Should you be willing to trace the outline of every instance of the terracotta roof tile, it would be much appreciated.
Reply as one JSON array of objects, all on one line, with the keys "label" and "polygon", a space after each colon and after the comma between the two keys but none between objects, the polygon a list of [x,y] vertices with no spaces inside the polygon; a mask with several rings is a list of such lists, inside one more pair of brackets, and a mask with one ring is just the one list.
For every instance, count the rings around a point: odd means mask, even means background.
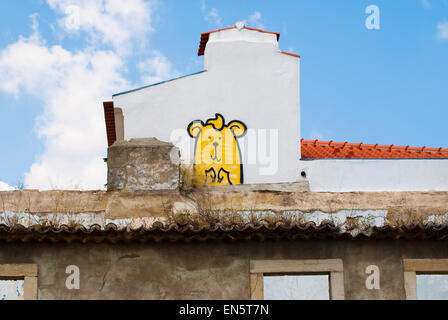
[{"label": "terracotta roof tile", "polygon": [[448,149],[438,148],[415,147],[386,145],[341,142],[310,140],[301,139],[301,151],[302,159],[349,159],[353,158],[362,159],[415,159],[424,158],[428,159],[443,158],[448,158]]},{"label": "terracotta roof tile", "polygon": [[[234,29],[237,27],[235,26],[231,27],[229,27],[216,30],[202,33],[199,47],[198,52],[198,56],[200,56],[204,55],[206,46],[209,39],[210,34],[226,30]],[[280,37],[280,33],[274,32],[266,31],[259,29],[247,27],[244,27],[244,29],[262,32],[263,33],[268,33],[277,35],[277,41],[278,41]]]},{"label": "terracotta roof tile", "polygon": [[302,224],[278,223],[273,224],[267,223],[251,223],[240,225],[231,225],[217,224],[213,226],[203,227],[192,224],[176,224],[164,225],[160,223],[148,228],[143,226],[137,229],[126,229],[122,230],[113,224],[108,224],[105,229],[98,225],[93,225],[88,228],[81,226],[70,227],[65,225],[56,228],[48,227],[29,227],[17,226],[13,228],[0,224],[0,242],[70,242],[94,243],[107,242],[113,243],[135,241],[139,242],[180,241],[203,241],[218,240],[223,241],[250,240],[255,241],[278,240],[342,239],[435,239],[442,240],[448,238],[448,225],[441,225],[417,223],[407,226],[396,227],[390,226],[374,227],[367,231],[354,234],[348,231],[343,231],[330,222],[324,222],[317,226],[313,221]]}]

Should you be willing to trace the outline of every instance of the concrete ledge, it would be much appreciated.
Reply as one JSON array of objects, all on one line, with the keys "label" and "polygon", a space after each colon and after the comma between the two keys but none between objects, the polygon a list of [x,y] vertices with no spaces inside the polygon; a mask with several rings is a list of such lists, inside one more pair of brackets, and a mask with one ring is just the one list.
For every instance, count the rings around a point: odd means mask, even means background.
[{"label": "concrete ledge", "polygon": [[430,216],[445,218],[448,208],[448,192],[408,192],[348,193],[329,193],[278,191],[288,189],[283,185],[268,187],[272,190],[267,190],[259,186],[244,185],[235,187],[221,187],[197,189],[182,192],[178,190],[152,191],[124,191],[120,192],[88,191],[84,192],[76,191],[18,191],[0,192],[0,213],[25,213],[45,215],[50,214],[78,214],[87,213],[111,219],[126,218],[151,217],[158,218],[193,210],[198,202],[202,202],[208,211],[216,210],[269,210],[277,212],[288,210],[298,210],[302,212],[313,212],[336,213],[342,210],[353,212],[364,210],[385,210],[389,221],[412,221]]},{"label": "concrete ledge", "polygon": [[300,181],[302,182],[288,183],[264,184],[253,184],[222,186],[218,186],[199,188],[196,190],[205,192],[210,191],[217,191],[221,192],[228,191],[259,191],[282,192],[303,192],[310,191],[309,185],[308,181]]}]

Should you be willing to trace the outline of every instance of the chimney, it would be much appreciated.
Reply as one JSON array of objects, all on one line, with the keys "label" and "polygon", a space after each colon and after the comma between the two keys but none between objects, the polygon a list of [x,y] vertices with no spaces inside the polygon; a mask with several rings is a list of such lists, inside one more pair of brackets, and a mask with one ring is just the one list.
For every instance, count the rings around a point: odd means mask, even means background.
[{"label": "chimney", "polygon": [[179,187],[180,165],[180,151],[171,143],[159,141],[155,138],[146,138],[142,139],[132,139],[128,141],[116,141],[108,150],[108,156],[107,160],[108,168],[107,187],[108,191],[127,191],[174,190]]},{"label": "chimney", "polygon": [[265,59],[274,53],[280,52],[278,41],[280,36],[280,33],[266,31],[245,26],[243,22],[237,22],[235,26],[204,33],[201,36],[201,40],[198,55],[204,55],[204,69],[209,70],[221,67],[227,67],[229,61],[239,61],[244,65],[257,63],[267,60]]}]

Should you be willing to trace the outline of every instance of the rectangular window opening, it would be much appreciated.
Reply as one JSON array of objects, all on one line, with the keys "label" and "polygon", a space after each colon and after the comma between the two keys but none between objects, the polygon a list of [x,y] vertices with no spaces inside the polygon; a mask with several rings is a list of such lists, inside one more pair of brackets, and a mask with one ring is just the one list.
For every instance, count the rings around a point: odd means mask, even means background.
[{"label": "rectangular window opening", "polygon": [[416,275],[417,281],[417,300],[448,300],[448,274],[426,274],[422,273]]},{"label": "rectangular window opening", "polygon": [[24,300],[24,283],[25,283],[24,279],[11,279],[5,278],[1,279],[0,277],[0,300]]},{"label": "rectangular window opening", "polygon": [[300,275],[264,275],[263,282],[264,299],[269,300],[330,300],[330,278],[329,274],[304,274]]}]

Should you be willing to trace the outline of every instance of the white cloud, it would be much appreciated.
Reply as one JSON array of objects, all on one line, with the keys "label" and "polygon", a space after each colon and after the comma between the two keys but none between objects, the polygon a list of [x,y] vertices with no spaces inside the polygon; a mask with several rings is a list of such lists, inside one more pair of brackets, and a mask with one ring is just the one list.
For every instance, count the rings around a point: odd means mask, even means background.
[{"label": "white cloud", "polygon": [[258,11],[256,11],[248,17],[245,21],[248,26],[251,26],[256,28],[263,29],[265,28],[264,24],[262,22],[262,16],[260,12]]},{"label": "white cloud", "polygon": [[209,11],[206,4],[204,0],[201,3],[201,9],[204,16],[205,21],[206,21],[210,24],[216,27],[222,27],[223,25],[223,20],[217,8],[211,8]]},{"label": "white cloud", "polygon": [[15,190],[15,188],[10,186],[4,182],[0,181],[0,191],[11,191]]},{"label": "white cloud", "polygon": [[219,12],[216,8],[212,8],[206,15],[205,17],[206,21],[210,23],[211,24],[218,26],[216,27],[220,27],[223,25],[221,16],[220,16]]},{"label": "white cloud", "polygon": [[133,46],[132,39],[139,39],[139,42],[145,41],[148,34],[153,31],[151,24],[151,4],[142,0],[46,0],[51,8],[64,15],[59,21],[60,26],[68,32],[74,32],[81,30],[87,32],[93,41],[99,41],[105,44],[110,44],[121,54],[128,54],[132,49]]},{"label": "white cloud", "polygon": [[77,186],[84,188],[100,188],[105,182],[105,169],[102,157],[106,145],[101,102],[105,99],[109,99],[113,89],[122,88],[128,85],[118,71],[124,65],[119,56],[112,52],[89,50],[73,53],[59,46],[46,47],[34,34],[29,38],[22,38],[2,51],[0,55],[0,90],[15,94],[24,93],[30,94],[42,100],[44,104],[44,112],[38,120],[37,133],[45,142],[45,150],[39,157],[38,161],[32,165],[29,172],[25,176],[25,185],[41,189],[57,187],[62,188],[73,188]]},{"label": "white cloud", "polygon": [[438,33],[438,38],[442,40],[447,39],[448,39],[448,22],[442,22],[444,23],[440,23],[437,25]]},{"label": "white cloud", "polygon": [[153,56],[144,61],[140,62],[138,66],[140,71],[142,75],[141,79],[144,84],[151,84],[167,80],[174,78],[178,76],[177,72],[173,71],[172,65],[168,58],[158,51],[153,51]]},{"label": "white cloud", "polygon": [[[81,50],[68,50],[59,45],[47,46],[38,31],[37,16],[32,16],[33,32],[28,38],[22,36],[15,42],[0,51],[0,91],[18,96],[28,94],[40,99],[43,104],[44,110],[37,120],[36,129],[38,136],[44,140],[44,150],[25,175],[25,184],[26,188],[51,189],[101,189],[106,182],[106,166],[102,159],[105,155],[107,147],[102,102],[110,99],[112,93],[131,86],[121,72],[127,70],[123,47],[130,48],[143,37],[136,29],[142,20],[149,22],[151,13],[148,4],[140,0],[121,2],[113,0],[105,1],[85,1],[75,2],[82,7],[80,12],[90,15],[80,21],[91,21],[82,27],[92,37],[89,46]],[[152,70],[155,76],[163,77],[171,70],[158,65],[156,60]],[[70,2],[59,0],[48,0],[49,4],[58,10],[63,10],[63,6]],[[100,50],[96,44],[110,43],[113,50]],[[98,17],[112,29],[100,27],[101,23],[95,23],[93,17]],[[159,59],[159,65],[170,65],[168,60]],[[150,33],[152,28],[148,25],[143,28]],[[118,30],[117,39],[112,38],[112,34]],[[102,4],[100,10],[98,2]],[[121,8],[124,12],[118,13]]]}]

